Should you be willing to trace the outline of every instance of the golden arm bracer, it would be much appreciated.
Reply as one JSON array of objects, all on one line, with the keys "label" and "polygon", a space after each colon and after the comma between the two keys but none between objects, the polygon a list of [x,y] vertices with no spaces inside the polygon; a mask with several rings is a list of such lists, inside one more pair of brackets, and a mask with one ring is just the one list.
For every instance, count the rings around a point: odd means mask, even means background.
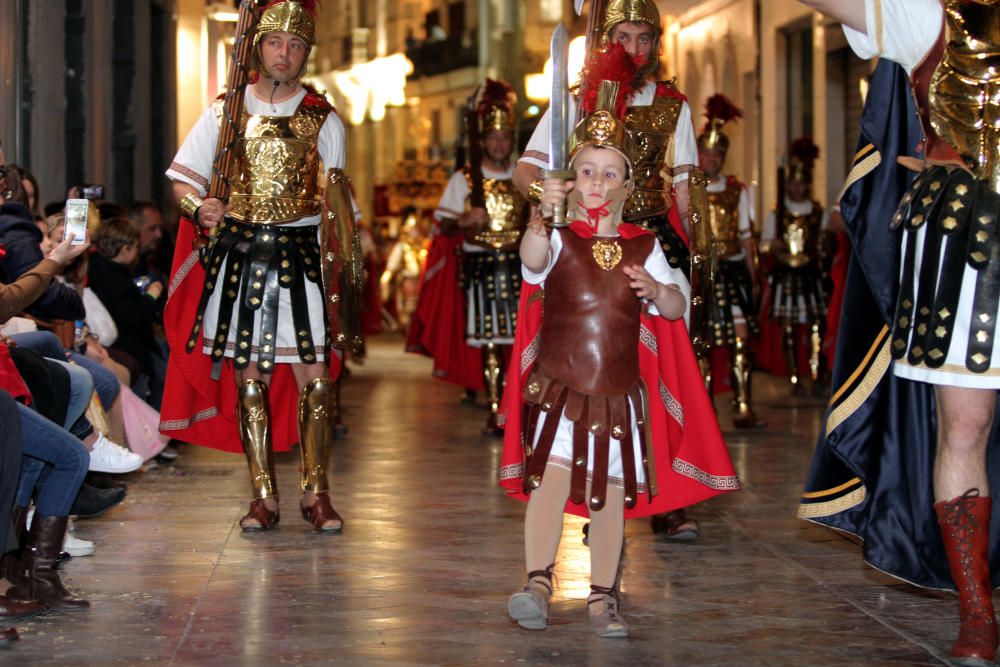
[{"label": "golden arm bracer", "polygon": [[349,179],[340,168],[333,168],[327,171],[320,235],[323,276],[329,327],[328,346],[340,349],[348,349],[357,354],[361,349],[361,314],[363,281],[363,260],[360,242],[360,234],[355,221],[349,186]]},{"label": "golden arm bracer", "polygon": [[700,170],[696,169],[690,174],[688,188],[688,213],[691,265],[690,278],[691,285],[690,330],[694,349],[699,358],[707,354],[709,347],[709,333],[707,329],[707,307],[713,296],[714,276],[717,260],[716,250],[708,210],[707,179]]}]

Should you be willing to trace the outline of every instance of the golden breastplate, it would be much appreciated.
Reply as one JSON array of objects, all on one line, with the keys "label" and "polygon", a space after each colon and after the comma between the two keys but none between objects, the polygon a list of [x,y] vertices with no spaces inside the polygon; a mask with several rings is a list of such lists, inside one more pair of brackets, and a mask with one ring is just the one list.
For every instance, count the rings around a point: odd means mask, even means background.
[{"label": "golden breastplate", "polygon": [[276,117],[253,115],[245,111],[240,120],[239,136],[234,147],[233,169],[230,178],[230,216],[243,222],[262,224],[277,224],[294,222],[305,217],[317,215],[321,209],[321,182],[324,166],[319,156],[317,140],[321,128],[331,109],[327,108],[300,105],[292,116]]},{"label": "golden breastplate", "polygon": [[422,266],[426,253],[422,243],[406,241],[403,248],[402,275],[406,278],[418,278],[420,274]]},{"label": "golden breastplate", "polygon": [[661,172],[664,168],[677,123],[683,100],[674,97],[657,95],[651,105],[628,107],[625,120],[626,132],[632,145],[631,158],[634,170],[635,189],[625,204],[623,215],[624,220],[634,220],[664,212],[670,205],[665,189],[665,182]]},{"label": "golden breastplate", "polygon": [[707,192],[710,225],[715,242],[717,254],[720,258],[724,258],[739,254],[741,250],[739,234],[739,202],[742,188],[737,183],[727,182],[727,187],[721,192]]},{"label": "golden breastplate", "polygon": [[948,32],[944,55],[931,80],[928,102],[930,124],[937,134],[955,149],[976,177],[987,181],[995,192],[1000,193],[1000,3],[996,0],[946,0],[945,13]]},{"label": "golden breastplate", "polygon": [[784,247],[778,254],[777,259],[781,264],[794,268],[802,267],[811,264],[818,265],[820,245],[822,216],[822,208],[814,201],[811,213],[799,215],[786,210],[784,218],[779,224],[779,235],[784,241]]},{"label": "golden breastplate", "polygon": [[[483,178],[485,206],[489,220],[486,226],[479,230],[470,230],[466,235],[466,240],[471,244],[497,250],[511,250],[517,248],[526,225],[528,206],[528,202],[514,186],[512,180],[506,180]],[[471,189],[471,177],[466,169],[466,180]]]}]

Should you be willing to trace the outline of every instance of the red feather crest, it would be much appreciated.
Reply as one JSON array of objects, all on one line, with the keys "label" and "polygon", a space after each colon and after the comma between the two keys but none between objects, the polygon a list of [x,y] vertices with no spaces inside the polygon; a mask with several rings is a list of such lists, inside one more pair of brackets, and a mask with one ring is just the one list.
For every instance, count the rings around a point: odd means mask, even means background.
[{"label": "red feather crest", "polygon": [[589,114],[593,112],[596,106],[598,93],[603,80],[619,82],[618,98],[615,107],[615,115],[620,118],[624,117],[627,107],[627,103],[633,92],[639,65],[625,50],[622,44],[615,42],[602,51],[594,51],[581,76],[583,93],[581,102],[584,113]]},{"label": "red feather crest", "polygon": [[516,102],[516,94],[512,85],[504,81],[487,78],[477,107],[477,113],[480,117],[484,117],[490,113],[493,109],[499,107],[511,113]]},{"label": "red feather crest", "polygon": [[738,107],[725,95],[720,93],[712,96],[706,100],[704,113],[710,125],[713,120],[720,120],[725,123],[742,117],[742,110]]},{"label": "red feather crest", "polygon": [[792,144],[789,150],[790,158],[795,159],[809,166],[820,156],[820,150],[811,137],[806,136],[795,140]]}]

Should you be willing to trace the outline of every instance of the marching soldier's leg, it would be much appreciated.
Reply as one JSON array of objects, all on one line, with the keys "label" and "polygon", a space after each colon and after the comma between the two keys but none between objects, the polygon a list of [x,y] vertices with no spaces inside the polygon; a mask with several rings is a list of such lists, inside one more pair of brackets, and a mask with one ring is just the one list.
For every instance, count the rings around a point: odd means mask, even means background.
[{"label": "marching soldier's leg", "polygon": [[800,379],[798,373],[798,360],[796,340],[797,331],[794,321],[790,318],[784,320],[784,331],[783,348],[789,375],[789,379],[795,393],[800,392]]},{"label": "marching soldier's leg", "polygon": [[301,476],[301,485],[304,495],[301,507],[303,518],[312,524],[316,532],[337,533],[343,529],[343,521],[331,504],[329,498],[328,465],[332,449],[336,403],[336,382],[324,377],[309,381],[300,391],[298,409],[298,423],[302,461]]},{"label": "marching soldier's leg", "polygon": [[279,520],[277,505],[278,494],[276,489],[267,382],[259,379],[245,379],[240,382],[237,389],[237,411],[241,439],[247,458],[254,497],[248,513],[241,521],[241,528],[247,532],[268,530],[276,527]]},{"label": "marching soldier's leg", "polygon": [[731,348],[731,375],[733,392],[734,424],[738,428],[760,428],[766,424],[757,417],[752,409],[752,396],[751,383],[752,363],[748,347],[744,339],[737,336]]},{"label": "marching soldier's leg", "polygon": [[498,427],[497,418],[499,411],[502,383],[502,361],[499,346],[493,343],[487,343],[483,348],[483,369],[488,406],[490,410],[486,425],[483,430],[483,434],[500,434],[504,432]]}]

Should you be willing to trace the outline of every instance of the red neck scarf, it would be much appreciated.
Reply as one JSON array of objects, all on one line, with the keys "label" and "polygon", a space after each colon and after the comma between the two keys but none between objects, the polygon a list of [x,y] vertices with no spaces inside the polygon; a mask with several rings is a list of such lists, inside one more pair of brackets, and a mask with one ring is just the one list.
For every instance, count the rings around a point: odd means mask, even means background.
[{"label": "red neck scarf", "polygon": [[595,207],[589,208],[583,205],[582,202],[578,205],[578,210],[581,209],[586,212],[587,220],[575,220],[572,222],[580,222],[586,224],[596,233],[601,217],[609,214],[608,207],[612,200],[608,199],[602,204]]}]

